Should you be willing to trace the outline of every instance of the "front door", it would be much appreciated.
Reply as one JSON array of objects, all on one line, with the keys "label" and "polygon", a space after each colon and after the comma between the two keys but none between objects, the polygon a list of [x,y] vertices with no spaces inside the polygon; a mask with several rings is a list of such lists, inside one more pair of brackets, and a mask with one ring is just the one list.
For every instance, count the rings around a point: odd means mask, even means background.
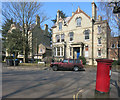
[{"label": "front door", "polygon": [[80,55],[80,51],[77,51],[77,59],[78,59]]},{"label": "front door", "polygon": [[74,59],[78,59],[80,55],[80,47],[74,47],[74,51],[73,55],[74,53],[73,57]]}]

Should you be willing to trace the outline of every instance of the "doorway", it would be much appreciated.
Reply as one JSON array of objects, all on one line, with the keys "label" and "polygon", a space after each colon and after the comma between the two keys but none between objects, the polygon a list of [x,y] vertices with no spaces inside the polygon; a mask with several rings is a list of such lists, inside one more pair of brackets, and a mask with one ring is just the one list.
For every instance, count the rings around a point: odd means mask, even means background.
[{"label": "doorway", "polygon": [[78,59],[80,55],[80,47],[74,47],[73,50],[73,59]]}]

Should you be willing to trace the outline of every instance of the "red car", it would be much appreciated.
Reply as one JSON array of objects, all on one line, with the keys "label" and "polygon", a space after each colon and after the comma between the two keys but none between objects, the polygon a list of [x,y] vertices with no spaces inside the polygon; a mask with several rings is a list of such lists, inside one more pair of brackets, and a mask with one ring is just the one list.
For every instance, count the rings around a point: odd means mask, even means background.
[{"label": "red car", "polygon": [[84,68],[81,60],[77,59],[66,59],[61,62],[52,62],[50,65],[51,68],[55,71],[59,70],[60,69],[64,69],[77,71],[80,70],[84,70]]}]

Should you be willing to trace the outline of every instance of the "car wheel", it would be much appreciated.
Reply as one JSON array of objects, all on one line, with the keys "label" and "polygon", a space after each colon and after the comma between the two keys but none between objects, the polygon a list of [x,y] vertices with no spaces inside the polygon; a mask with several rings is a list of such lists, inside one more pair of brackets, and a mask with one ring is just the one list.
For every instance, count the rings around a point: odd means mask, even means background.
[{"label": "car wheel", "polygon": [[58,69],[58,67],[56,66],[54,66],[52,67],[53,71],[57,71]]},{"label": "car wheel", "polygon": [[78,71],[79,70],[78,66],[74,66],[74,71]]}]

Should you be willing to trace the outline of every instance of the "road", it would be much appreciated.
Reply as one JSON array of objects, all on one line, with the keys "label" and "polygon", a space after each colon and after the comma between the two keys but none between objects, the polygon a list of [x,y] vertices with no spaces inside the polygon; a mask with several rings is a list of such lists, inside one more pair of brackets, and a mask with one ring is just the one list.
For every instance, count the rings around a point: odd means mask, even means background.
[{"label": "road", "polygon": [[[86,69],[86,71],[81,71],[77,72],[71,71],[61,71],[43,70],[38,70],[40,71],[34,70],[23,70],[25,71],[19,70],[14,70],[6,69],[7,68],[3,69],[3,76],[2,74],[3,82],[3,89],[2,94],[3,98],[74,98],[74,94],[77,94],[79,90],[83,89],[90,86],[95,88],[96,78],[96,69]],[[117,78],[117,74],[115,74],[114,73],[113,78]]]}]

